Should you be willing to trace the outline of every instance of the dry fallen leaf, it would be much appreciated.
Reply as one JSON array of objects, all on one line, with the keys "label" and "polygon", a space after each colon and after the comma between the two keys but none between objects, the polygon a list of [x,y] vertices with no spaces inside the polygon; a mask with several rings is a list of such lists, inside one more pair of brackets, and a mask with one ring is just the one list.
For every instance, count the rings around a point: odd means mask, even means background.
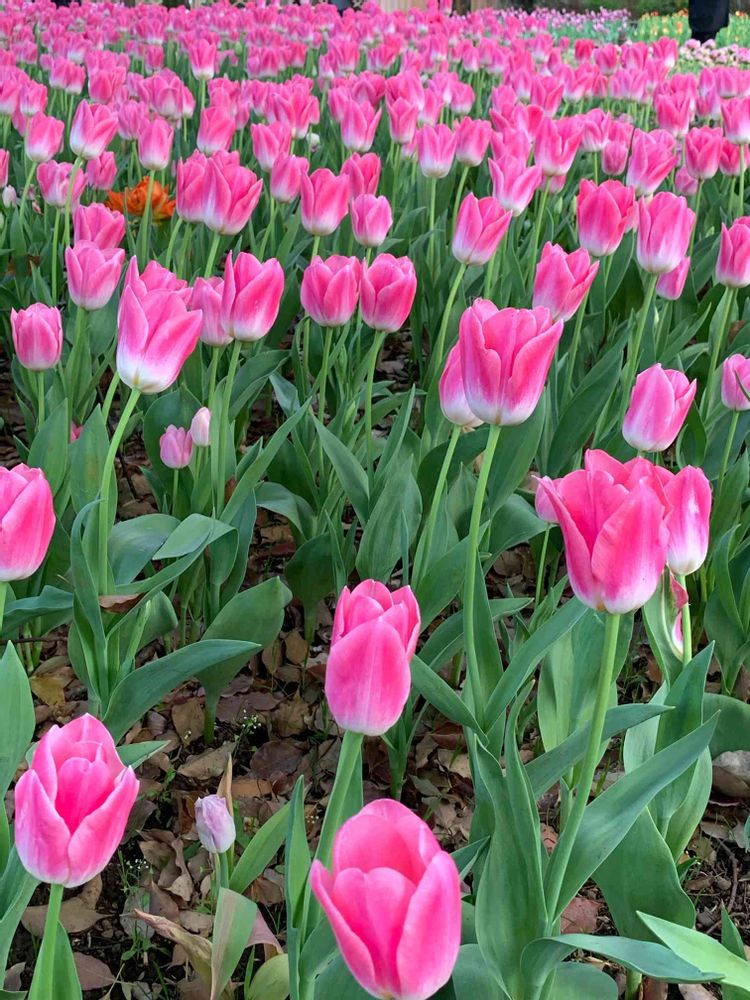
[{"label": "dry fallen leaf", "polygon": [[750,797],[750,751],[726,751],[717,757],[713,762],[713,786],[729,797]]},{"label": "dry fallen leaf", "polygon": [[591,900],[584,897],[577,896],[566,907],[561,917],[561,932],[565,934],[569,933],[596,934],[600,904],[595,900]]},{"label": "dry fallen leaf", "polygon": [[115,982],[116,978],[105,963],[91,955],[75,952],[73,957],[82,990],[88,990],[105,989]]},{"label": "dry fallen leaf", "polygon": [[700,984],[685,984],[678,987],[683,1000],[715,1000],[715,996]]},{"label": "dry fallen leaf", "polygon": [[204,710],[197,698],[192,698],[187,701],[173,706],[172,711],[172,723],[183,744],[187,746],[199,739],[203,735]]},{"label": "dry fallen leaf", "polygon": [[186,778],[190,778],[200,782],[204,782],[212,778],[217,778],[223,773],[228,759],[235,747],[235,742],[228,742],[219,747],[208,750],[198,755],[189,757],[185,764],[180,767],[177,773]]},{"label": "dry fallen leaf", "polygon": [[[97,876],[84,886],[80,894],[63,902],[61,907],[60,922],[69,934],[81,933],[93,927],[103,916],[94,908],[100,897],[102,888],[101,876]],[[23,926],[36,937],[42,938],[47,912],[47,906],[28,906],[21,919]]]}]

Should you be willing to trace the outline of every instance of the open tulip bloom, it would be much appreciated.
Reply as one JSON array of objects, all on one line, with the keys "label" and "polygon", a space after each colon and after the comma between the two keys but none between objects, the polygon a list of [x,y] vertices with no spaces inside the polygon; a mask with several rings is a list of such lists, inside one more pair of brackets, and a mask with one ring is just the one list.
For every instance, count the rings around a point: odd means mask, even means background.
[{"label": "open tulip bloom", "polygon": [[[735,14],[713,43],[684,40],[697,12],[631,20],[621,11],[458,9],[441,0],[391,10],[369,0],[341,16],[330,3],[80,3],[6,2],[0,24],[0,289],[7,322],[0,483],[0,776],[9,818],[0,827],[0,940],[7,991],[72,1000],[92,981],[84,938],[68,943],[62,896],[101,876],[101,909],[180,945],[181,968],[168,967],[164,947],[138,951],[138,979],[151,991],[268,997],[281,983],[292,1000],[430,1000],[616,1000],[639,1000],[644,984],[717,982],[726,998],[750,995],[740,902],[716,880],[706,887],[722,937],[693,929],[698,892],[685,875],[710,796],[712,824],[745,821],[712,793],[712,754],[747,750],[750,537],[750,210],[745,186],[750,136],[750,21]],[[107,943],[111,978],[135,968],[125,921]],[[144,846],[135,908],[111,873]],[[568,934],[584,895],[606,916],[596,934]],[[48,903],[43,939],[32,949],[28,937],[34,903]],[[263,715],[249,755],[242,708]],[[222,775],[209,788],[197,772],[220,755]],[[162,773],[177,774],[174,797],[155,789]],[[261,885],[281,882],[270,916]],[[136,803],[140,780],[159,810]]]}]

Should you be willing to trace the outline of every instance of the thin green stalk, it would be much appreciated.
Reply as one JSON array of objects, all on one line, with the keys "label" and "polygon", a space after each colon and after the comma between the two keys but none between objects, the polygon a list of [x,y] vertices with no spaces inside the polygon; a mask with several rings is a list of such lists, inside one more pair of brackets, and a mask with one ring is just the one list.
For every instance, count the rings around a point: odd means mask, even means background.
[{"label": "thin green stalk", "polygon": [[52,304],[56,307],[58,300],[58,247],[60,220],[60,209],[56,207],[53,231],[52,250],[51,277]]},{"label": "thin green stalk", "polygon": [[468,539],[464,597],[464,626],[465,648],[467,663],[467,682],[469,690],[472,695],[475,709],[482,704],[479,686],[479,667],[474,638],[474,603],[476,572],[480,541],[481,518],[484,500],[492,462],[500,436],[501,425],[492,424],[489,428],[488,438],[474,494]]},{"label": "thin green stalk", "polygon": [[6,581],[0,581],[0,634],[2,634],[2,628],[5,606],[7,597],[8,585]]},{"label": "thin green stalk", "polygon": [[221,233],[213,233],[212,239],[206,265],[204,272],[204,277],[207,278],[212,275],[213,269],[219,246],[221,238]]},{"label": "thin green stalk", "polygon": [[82,159],[79,155],[74,162],[69,179],[65,205],[64,230],[63,236],[66,248],[70,245],[70,222],[72,198],[75,180],[82,163]]},{"label": "thin green stalk", "polygon": [[535,595],[535,607],[538,607],[541,601],[546,565],[546,559],[550,530],[549,523],[545,529],[537,576]]},{"label": "thin green stalk", "polygon": [[322,423],[325,423],[326,402],[326,390],[329,373],[330,359],[332,341],[335,331],[335,327],[327,327],[324,336],[324,341],[323,354],[320,372],[318,418]]},{"label": "thin green stalk", "polygon": [[457,218],[463,193],[469,170],[469,165],[464,165],[460,178],[454,205],[451,233],[455,236]]},{"label": "thin green stalk", "polygon": [[148,236],[151,208],[151,202],[155,177],[155,170],[150,170],[149,174],[146,199],[144,210],[142,215],[138,237],[138,263],[141,270],[145,267],[147,261],[148,243]]},{"label": "thin green stalk", "polygon": [[602,662],[599,674],[594,708],[590,724],[588,740],[581,768],[579,780],[574,791],[574,800],[567,823],[561,833],[547,869],[545,880],[545,892],[550,923],[549,932],[555,933],[556,923],[565,902],[559,899],[564,879],[592,786],[597,765],[600,759],[605,718],[608,707],[611,684],[614,680],[616,651],[620,619],[620,615],[607,615]]},{"label": "thin green stalk", "polygon": [[177,236],[183,223],[182,217],[178,216],[172,227],[170,238],[165,257],[165,266],[168,270],[171,266],[171,263]]},{"label": "thin green stalk", "polygon": [[432,177],[430,181],[429,237],[428,250],[428,261],[431,274],[434,274],[435,266],[435,238],[434,231],[435,227],[436,205],[436,200],[437,178]]},{"label": "thin green stalk", "polygon": [[220,886],[225,889],[229,887],[229,867],[227,855],[228,851],[220,854],[217,856],[218,862],[218,873]]},{"label": "thin green stalk", "polygon": [[642,338],[646,322],[654,296],[658,275],[650,274],[648,280],[642,306],[634,334],[628,345],[628,355],[625,379],[622,390],[621,420],[624,416],[628,407],[632,390],[635,380],[639,358]]},{"label": "thin green stalk", "polygon": [[446,336],[452,310],[459,289],[467,268],[466,264],[460,263],[449,292],[438,335],[433,351],[432,362],[432,376],[429,381],[438,376],[442,370],[444,359]]},{"label": "thin green stalk", "polygon": [[740,410],[734,410],[731,422],[730,431],[726,441],[716,492],[716,499],[720,496],[728,464],[729,458],[736,433],[740,414]]},{"label": "thin green stalk", "polygon": [[744,144],[740,144],[739,156],[740,158],[740,169],[738,191],[738,207],[736,215],[738,216],[742,216],[744,212],[744,192],[745,170],[745,148]]},{"label": "thin green stalk", "polygon": [[209,373],[208,404],[208,408],[213,417],[213,405],[216,386],[220,348],[216,347],[211,347],[211,357]]},{"label": "thin green stalk", "polygon": [[45,375],[44,371],[36,371],[38,403],[37,420],[37,429],[40,430],[45,420]]},{"label": "thin green stalk", "polygon": [[385,340],[386,333],[376,332],[368,361],[368,367],[365,400],[365,425],[368,483],[370,496],[372,496],[374,481],[374,459],[373,418],[372,414],[374,378],[379,354]]},{"label": "thin green stalk", "polygon": [[117,388],[120,381],[119,373],[115,372],[112,378],[105,397],[102,412],[103,419],[106,426],[111,408]]},{"label": "thin green stalk", "polygon": [[703,180],[699,179],[696,193],[694,206],[695,222],[691,233],[687,257],[691,257],[696,237],[698,225],[700,218],[700,208],[703,185]]},{"label": "thin green stalk", "polygon": [[32,161],[26,177],[19,208],[19,214],[22,224],[24,220],[25,208],[29,192],[34,176],[37,164],[33,161]]},{"label": "thin green stalk", "polygon": [[177,498],[179,486],[179,468],[173,469],[172,488],[172,515],[177,518]]},{"label": "thin green stalk", "polygon": [[714,380],[722,347],[727,330],[732,309],[736,298],[737,290],[733,288],[728,288],[724,295],[724,306],[721,321],[718,327],[712,348],[706,382],[700,408],[702,417],[706,418],[711,400]]},{"label": "thin green stalk", "polygon": [[342,740],[333,786],[328,801],[315,857],[326,866],[330,864],[334,836],[344,820],[344,807],[351,783],[361,759],[363,735],[346,730]]},{"label": "thin green stalk", "polygon": [[109,585],[108,576],[108,537],[111,524],[109,494],[113,468],[116,454],[125,433],[129,421],[134,411],[141,394],[139,390],[133,388],[123,409],[114,433],[112,437],[103,468],[98,526],[99,530],[98,540],[99,570],[99,589],[101,594],[106,594]]},{"label": "thin green stalk", "polygon": [[435,487],[428,517],[425,527],[419,560],[415,566],[413,575],[416,582],[421,581],[422,571],[422,565],[429,559],[436,522],[445,488],[447,478],[453,458],[461,433],[461,427],[453,425],[451,434]]},{"label": "thin green stalk", "polygon": [[[682,609],[683,656],[682,657],[683,666],[686,666],[692,659],[692,626],[690,605],[688,593],[688,599]],[[677,578],[680,585],[687,591],[686,579],[684,575],[678,575]]]},{"label": "thin green stalk", "polygon": [[575,365],[579,348],[584,316],[588,299],[589,291],[587,291],[579,307],[577,315],[570,349],[568,353],[565,380],[563,388],[562,403],[562,409],[570,397],[572,392],[572,384]]},{"label": "thin green stalk", "polygon": [[625,1000],[637,1000],[640,995],[640,991],[642,979],[642,974],[630,969],[626,971],[626,979]]},{"label": "thin green stalk", "polygon": [[28,1000],[49,1000],[56,994],[55,974],[55,958],[61,908],[64,886],[53,883],[50,888],[48,905],[41,948],[37,960]]},{"label": "thin green stalk", "polygon": [[226,480],[226,465],[227,443],[229,432],[229,413],[232,389],[236,375],[239,361],[242,342],[234,339],[231,351],[228,371],[225,382],[225,388],[222,399],[222,413],[219,428],[218,457],[218,476],[216,484],[217,496],[216,508],[219,514],[223,511]]},{"label": "thin green stalk", "polygon": [[537,262],[537,256],[539,240],[540,235],[549,192],[549,180],[546,179],[543,186],[539,199],[538,209],[533,232],[533,236],[529,258],[529,269],[527,281],[528,288],[532,289]]}]

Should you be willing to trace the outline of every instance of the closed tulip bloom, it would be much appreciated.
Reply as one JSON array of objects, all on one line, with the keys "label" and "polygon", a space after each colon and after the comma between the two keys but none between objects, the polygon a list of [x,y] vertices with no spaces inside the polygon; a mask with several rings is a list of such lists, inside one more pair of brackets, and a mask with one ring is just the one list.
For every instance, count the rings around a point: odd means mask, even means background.
[{"label": "closed tulip bloom", "polygon": [[188,466],[192,458],[193,450],[193,440],[189,429],[179,428],[174,425],[169,425],[159,439],[160,459],[165,466],[172,469],[180,469]]},{"label": "closed tulip bloom", "polygon": [[550,311],[553,321],[561,320],[565,322],[575,314],[589,290],[598,270],[599,261],[591,262],[588,251],[582,248],[567,254],[561,247],[547,242],[544,247],[537,267],[533,293],[533,307],[545,307]]},{"label": "closed tulip bloom", "polygon": [[247,224],[259,200],[262,189],[262,181],[250,170],[240,165],[238,154],[216,152],[207,162],[203,183],[201,217],[203,222],[211,231],[225,235],[238,235]]},{"label": "closed tulip bloom", "polygon": [[196,828],[201,845],[211,854],[222,854],[231,849],[236,839],[236,830],[234,820],[227,807],[227,803],[223,796],[217,795],[209,795],[198,799],[195,805],[195,812]]},{"label": "closed tulip bloom", "polygon": [[19,464],[10,469],[0,466],[0,582],[5,583],[25,579],[35,574],[44,560],[55,528],[55,515],[51,490],[42,470]]},{"label": "closed tulip bloom", "polygon": [[490,159],[489,170],[493,185],[493,196],[505,208],[517,216],[523,213],[531,201],[543,178],[542,170],[538,165],[528,166],[524,160],[509,156],[505,156],[500,160]]},{"label": "closed tulip bloom", "polygon": [[459,209],[452,241],[452,253],[457,260],[466,265],[484,265],[492,258],[505,234],[512,218],[512,213],[502,208],[499,202],[493,197],[478,198],[472,193],[468,193],[464,198]]},{"label": "closed tulip bloom", "polygon": [[382,332],[393,333],[400,329],[408,317],[416,294],[417,280],[414,265],[408,257],[397,258],[390,254],[378,254],[369,266],[365,261],[362,265],[361,300],[360,306],[364,322],[374,329]]},{"label": "closed tulip bloom", "polygon": [[177,162],[176,175],[176,210],[179,216],[186,222],[195,223],[201,222],[203,218],[204,190],[208,159],[199,151],[195,151],[186,160]]},{"label": "closed tulip bloom", "polygon": [[263,172],[269,172],[279,156],[289,156],[292,136],[289,126],[282,122],[274,122],[270,124],[251,124],[251,131],[254,154]]},{"label": "closed tulip bloom", "polygon": [[439,391],[440,403],[443,414],[448,421],[460,427],[469,428],[480,426],[482,421],[474,415],[469,406],[465,393],[461,365],[460,346],[456,343],[449,352],[439,384]]},{"label": "closed tulip bloom", "polygon": [[544,117],[534,148],[534,160],[540,166],[545,177],[564,177],[570,169],[581,141],[581,128],[567,120],[560,120]]},{"label": "closed tulip bloom", "polygon": [[149,291],[142,276],[131,282],[126,280],[118,312],[118,336],[116,362],[118,374],[125,384],[144,393],[155,393],[163,391],[175,381],[185,361],[195,347],[200,333],[202,320],[201,311],[189,311],[180,290],[170,291],[162,287]]},{"label": "closed tulip bloom", "polygon": [[399,145],[405,145],[413,141],[416,133],[419,107],[403,97],[399,97],[392,101],[387,101],[387,108],[390,138]]},{"label": "closed tulip bloom", "polygon": [[691,129],[685,138],[685,165],[690,174],[698,180],[707,180],[715,176],[719,169],[723,139],[723,134],[720,128],[705,127]]},{"label": "closed tulip bloom", "polygon": [[53,367],[59,362],[62,350],[63,336],[60,313],[57,308],[47,306],[41,303],[35,303],[27,308],[17,311],[11,308],[11,331],[16,354],[21,365],[31,371],[43,371]]},{"label": "closed tulip bloom", "polygon": [[270,192],[272,197],[280,203],[285,204],[290,202],[297,198],[300,192],[302,174],[308,175],[309,171],[309,161],[306,157],[290,155],[280,155],[271,169],[270,180]]},{"label": "closed tulip bloom", "polygon": [[112,211],[97,202],[87,206],[81,206],[74,212],[74,241],[90,240],[102,249],[114,248],[120,245],[125,233],[126,223],[122,213]]},{"label": "closed tulip bloom", "polygon": [[452,167],[456,152],[458,140],[457,134],[446,125],[425,125],[416,132],[416,141],[419,167],[423,175],[430,178],[441,178],[447,176]]},{"label": "closed tulip bloom", "polygon": [[[51,206],[60,209],[65,208],[73,167],[73,163],[50,161],[38,164],[37,173],[37,179],[39,190],[44,201]],[[85,174],[81,171],[77,171],[70,200],[73,207],[78,206],[80,199],[87,182]]]},{"label": "closed tulip bloom", "polygon": [[359,260],[355,257],[333,255],[323,260],[317,255],[304,271],[300,292],[300,298],[302,306],[315,322],[324,327],[337,327],[343,325],[350,320],[356,309],[360,290],[361,268]]},{"label": "closed tulip bloom", "polygon": [[[735,145],[725,138],[722,144],[722,148],[719,166],[720,171],[723,175],[728,176],[739,177],[741,172],[740,153],[740,147]],[[747,148],[745,147],[745,164],[748,161]]]},{"label": "closed tulip bloom", "polygon": [[97,158],[87,162],[85,173],[86,182],[93,188],[102,191],[110,191],[114,185],[117,175],[117,164],[114,154],[110,151],[106,151]]},{"label": "closed tulip bloom", "polygon": [[93,104],[82,100],[78,105],[73,118],[69,140],[70,148],[75,155],[87,161],[98,158],[105,150],[116,133],[118,123],[117,116],[104,104]]},{"label": "closed tulip bloom", "polygon": [[361,155],[355,152],[343,163],[340,174],[349,180],[349,196],[350,200],[363,194],[376,194],[382,168],[380,157],[375,153],[371,152]]},{"label": "closed tulip bloom", "polygon": [[195,446],[200,447],[210,447],[210,432],[211,414],[208,407],[202,407],[194,414],[190,427],[190,435]]},{"label": "closed tulip bloom", "polygon": [[234,119],[223,106],[205,107],[201,114],[200,123],[196,141],[197,148],[204,154],[208,156],[218,151],[228,151],[236,129],[236,124]]},{"label": "closed tulip bloom", "polygon": [[656,195],[649,201],[642,199],[638,204],[638,228],[636,244],[636,254],[639,265],[646,271],[653,274],[661,274],[673,271],[686,255],[696,214],[688,207],[686,199],[666,191]]},{"label": "closed tulip bloom", "polygon": [[659,275],[656,285],[656,294],[665,300],[674,301],[678,300],[682,295],[690,267],[691,257],[685,257],[676,268],[671,271]]},{"label": "closed tulip bloom", "polygon": [[647,477],[636,478],[628,486],[603,469],[581,469],[554,481],[546,477],[541,480],[544,496],[562,530],[569,580],[574,593],[587,606],[614,614],[624,614],[643,606],[655,592],[666,564],[669,533],[666,526],[663,500]]},{"label": "closed tulip bloom", "polygon": [[399,802],[382,799],[372,802],[341,826],[334,837],[332,871],[328,871],[317,859],[310,870],[310,885],[331,925],[344,961],[361,987],[372,996],[406,1000],[428,1000],[449,980],[457,958],[461,935],[461,890],[455,862],[440,846],[427,825]]},{"label": "closed tulip bloom", "polygon": [[58,119],[39,112],[30,119],[27,129],[24,142],[25,153],[28,159],[36,163],[42,163],[53,159],[61,147],[66,123]]},{"label": "closed tulip bloom", "polygon": [[557,344],[562,334],[563,321],[553,322],[548,308],[520,309],[507,308],[499,310],[491,301],[479,298],[462,315],[459,328],[459,341],[465,393],[470,407],[477,418],[490,424],[513,425],[523,423],[533,412],[539,401]]},{"label": "closed tulip bloom", "polygon": [[473,119],[465,116],[456,127],[457,142],[456,151],[456,159],[464,166],[479,166],[483,161],[486,154],[492,129],[491,123],[484,119]]},{"label": "closed tulip bloom", "polygon": [[737,220],[728,228],[722,223],[720,248],[716,266],[716,281],[730,288],[743,288],[750,284],[750,223],[743,218]]},{"label": "closed tulip bloom", "polygon": [[630,404],[623,422],[623,436],[630,445],[639,451],[654,452],[664,451],[673,444],[683,425],[697,390],[697,381],[689,381],[683,372],[663,369],[659,363],[638,374],[632,393]]},{"label": "closed tulip bloom", "polygon": [[138,138],[138,156],[142,166],[149,171],[165,169],[170,161],[174,131],[170,124],[162,118],[157,117],[142,124]]},{"label": "closed tulip bloom", "polygon": [[201,311],[202,317],[200,336],[201,341],[211,347],[222,347],[231,343],[233,339],[224,321],[222,308],[224,281],[216,275],[208,278],[197,278],[192,290],[190,304],[192,309]]},{"label": "closed tulip bloom", "polygon": [[252,253],[240,252],[234,261],[230,251],[225,268],[221,312],[223,325],[233,339],[245,342],[258,341],[269,332],[276,320],[284,287],[284,272],[278,260],[272,259],[261,263]]},{"label": "closed tulip bloom", "polygon": [[681,166],[675,173],[674,178],[674,188],[677,193],[690,197],[694,196],[698,192],[699,181],[689,172],[685,166]]},{"label": "closed tulip bloom", "polygon": [[734,354],[725,360],[722,367],[721,392],[723,405],[729,409],[739,411],[750,410],[750,359],[738,354]]},{"label": "closed tulip bloom", "polygon": [[8,184],[8,176],[10,155],[8,150],[0,148],[0,189]]},{"label": "closed tulip bloom", "polygon": [[332,715],[340,728],[372,736],[384,734],[399,718],[409,693],[411,683],[410,662],[415,651],[420,629],[420,611],[413,593],[408,586],[392,592],[383,584],[367,579],[351,591],[346,586],[340,594],[334,617],[330,651],[326,667],[325,692]]},{"label": "closed tulip bloom", "polygon": [[734,97],[721,101],[721,111],[726,138],[735,145],[744,145],[750,142],[750,97]]},{"label": "closed tulip bloom", "polygon": [[669,537],[667,564],[672,572],[680,576],[691,574],[703,565],[708,551],[710,519],[712,500],[711,489],[703,469],[687,466],[680,470],[665,486],[665,494],[668,510],[666,521]]},{"label": "closed tulip bloom", "polygon": [[369,103],[362,104],[350,97],[341,122],[341,137],[344,147],[349,150],[363,153],[368,151],[372,146],[377,128],[382,114],[381,110],[375,111]]},{"label": "closed tulip bloom", "polygon": [[596,257],[610,256],[618,248],[635,212],[634,190],[615,180],[607,180],[598,186],[584,177],[581,182],[577,200],[577,221],[580,246]]},{"label": "closed tulip bloom", "polygon": [[633,135],[632,148],[626,178],[627,185],[633,187],[637,196],[652,195],[678,163],[678,157],[674,152],[674,140],[667,132],[657,130],[651,133],[646,133],[636,129]]},{"label": "closed tulip bloom", "polygon": [[302,226],[309,233],[315,236],[331,235],[336,230],[347,213],[350,191],[349,179],[343,175],[338,176],[326,168],[319,168],[309,176],[302,174],[300,180],[300,209]]},{"label": "closed tulip bloom", "polygon": [[393,221],[390,203],[386,196],[377,196],[369,194],[364,194],[352,199],[350,206],[350,213],[352,229],[355,240],[363,247],[372,248],[378,247],[384,242],[392,225]]},{"label": "closed tulip bloom", "polygon": [[217,63],[217,43],[207,38],[196,38],[187,47],[191,70],[194,77],[199,80],[210,80],[215,76]]},{"label": "closed tulip bloom", "polygon": [[25,869],[39,880],[71,888],[85,884],[103,870],[120,844],[130,812],[138,793],[139,785],[132,768],[122,765],[111,736],[105,726],[91,715],[85,715],[61,727],[52,726],[37,744],[30,767],[17,782],[15,790],[15,842],[19,857]]},{"label": "closed tulip bloom", "polygon": [[125,257],[124,249],[101,249],[95,243],[88,241],[80,241],[65,249],[65,261],[70,299],[79,307],[91,311],[103,308],[110,300],[119,282]]}]

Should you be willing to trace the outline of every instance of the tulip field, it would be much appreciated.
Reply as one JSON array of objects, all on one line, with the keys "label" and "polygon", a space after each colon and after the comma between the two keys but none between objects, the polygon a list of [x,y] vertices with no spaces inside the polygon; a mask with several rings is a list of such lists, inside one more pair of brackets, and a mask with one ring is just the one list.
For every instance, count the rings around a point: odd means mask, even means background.
[{"label": "tulip field", "polygon": [[627,12],[482,9],[459,15],[443,0],[406,10],[255,0],[177,5],[0,0],[0,787],[0,998],[169,1000],[749,1000],[750,984],[750,516],[750,47],[749,22],[737,15],[715,43],[689,42],[685,15],[631,21]]}]

